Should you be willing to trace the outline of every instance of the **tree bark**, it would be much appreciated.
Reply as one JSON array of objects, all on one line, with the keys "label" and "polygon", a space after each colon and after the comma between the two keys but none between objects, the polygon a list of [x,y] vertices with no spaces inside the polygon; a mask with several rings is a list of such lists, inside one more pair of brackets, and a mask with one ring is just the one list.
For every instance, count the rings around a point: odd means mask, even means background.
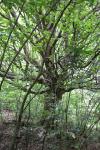
[{"label": "tree bark", "polygon": [[45,128],[49,128],[53,129],[55,126],[55,118],[56,120],[55,116],[56,118],[55,110],[57,106],[58,103],[60,103],[58,102],[62,100],[63,90],[64,89],[58,88],[56,89],[49,89],[51,90],[47,93],[46,93],[45,97],[44,108],[44,113],[42,119],[42,125],[46,126],[45,127]]}]

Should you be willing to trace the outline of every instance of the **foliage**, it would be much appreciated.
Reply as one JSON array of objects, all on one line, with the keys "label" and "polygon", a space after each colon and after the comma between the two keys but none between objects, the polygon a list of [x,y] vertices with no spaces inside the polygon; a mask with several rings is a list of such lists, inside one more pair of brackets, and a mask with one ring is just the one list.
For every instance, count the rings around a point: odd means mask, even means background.
[{"label": "foliage", "polygon": [[18,0],[4,0],[0,2],[0,77],[0,110],[8,108],[15,111],[17,115],[18,126],[16,128],[17,133],[23,118],[28,118],[34,122],[35,124],[42,121],[44,126],[49,127],[53,126],[64,131],[65,127],[72,139],[77,137],[85,132],[88,134],[97,126],[100,119],[100,104],[99,100],[100,78],[100,49],[99,42],[100,44],[99,33],[100,24],[99,17],[99,0],[71,0],[67,1],[55,0],[22,0],[24,1]]}]

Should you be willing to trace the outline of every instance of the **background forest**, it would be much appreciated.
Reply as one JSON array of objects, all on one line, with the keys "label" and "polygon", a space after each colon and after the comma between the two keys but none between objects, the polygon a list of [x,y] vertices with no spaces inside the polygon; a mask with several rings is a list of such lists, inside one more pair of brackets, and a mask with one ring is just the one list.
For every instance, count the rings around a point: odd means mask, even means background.
[{"label": "background forest", "polygon": [[100,150],[100,43],[100,0],[1,0],[0,3],[0,150]]}]

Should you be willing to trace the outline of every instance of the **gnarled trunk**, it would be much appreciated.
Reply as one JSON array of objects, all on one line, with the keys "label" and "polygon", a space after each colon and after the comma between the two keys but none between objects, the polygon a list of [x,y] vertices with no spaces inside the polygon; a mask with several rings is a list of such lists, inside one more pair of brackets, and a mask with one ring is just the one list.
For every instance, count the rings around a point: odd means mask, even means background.
[{"label": "gnarled trunk", "polygon": [[63,90],[64,89],[58,88],[54,90],[50,89],[50,90],[47,94],[46,92],[44,106],[44,112],[42,120],[43,118],[43,122],[42,122],[45,126],[46,128],[50,127],[48,128],[54,128],[55,124],[54,125],[55,117],[56,117],[55,114],[55,110],[57,106],[58,103],[60,103],[58,102],[62,100]]}]

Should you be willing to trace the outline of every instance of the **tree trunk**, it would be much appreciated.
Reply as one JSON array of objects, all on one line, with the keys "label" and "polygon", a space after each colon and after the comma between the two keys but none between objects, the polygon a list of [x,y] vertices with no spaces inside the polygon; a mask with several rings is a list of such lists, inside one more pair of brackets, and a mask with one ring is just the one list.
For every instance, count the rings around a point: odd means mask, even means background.
[{"label": "tree trunk", "polygon": [[55,112],[55,110],[57,106],[57,104],[58,104],[61,99],[62,101],[62,96],[63,94],[62,89],[58,88],[54,91],[55,90],[50,90],[47,94],[46,92],[45,99],[44,108],[44,112],[42,120],[42,124],[47,128],[49,128],[53,129],[55,125],[55,122],[54,124],[56,115]]}]

